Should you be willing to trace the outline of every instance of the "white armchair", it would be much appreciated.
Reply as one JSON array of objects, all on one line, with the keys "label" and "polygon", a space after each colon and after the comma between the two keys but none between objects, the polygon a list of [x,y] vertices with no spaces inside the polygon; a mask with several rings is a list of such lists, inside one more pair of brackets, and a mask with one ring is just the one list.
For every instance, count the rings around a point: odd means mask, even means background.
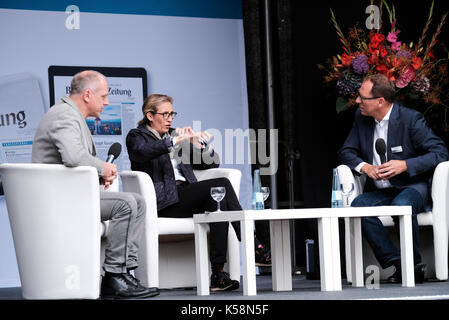
[{"label": "white armchair", "polygon": [[[151,178],[147,173],[136,171],[122,171],[121,176],[123,191],[140,193],[145,199],[147,204],[145,235],[139,251],[139,266],[135,271],[136,276],[141,280],[143,285],[162,288],[189,287],[196,287],[196,279],[194,235],[194,227],[193,218],[158,218],[157,213],[157,207],[156,196]],[[229,179],[237,196],[239,195],[241,172],[235,169],[216,168],[205,170],[195,170],[195,175],[199,181],[213,178],[224,177]],[[228,239],[228,253],[227,266],[231,279],[240,280],[239,243],[234,230],[230,224]]]},{"label": "white armchair", "polygon": [[[448,253],[449,209],[449,160],[439,164],[436,168],[433,177],[431,197],[433,201],[433,207],[431,211],[418,214],[418,223],[420,227],[421,242],[420,245],[421,252],[424,262],[430,265],[429,271],[435,270],[435,277],[439,280],[448,280]],[[337,167],[340,183],[349,182],[353,182],[355,187],[354,193],[349,197],[349,204],[363,190],[364,180],[365,176],[358,177],[353,175],[350,169],[345,165],[341,165]],[[349,226],[348,220],[346,218],[345,225],[346,271],[348,279],[351,279],[351,271],[349,243],[350,239]],[[423,237],[425,231],[429,231],[430,228],[433,232],[433,250],[429,250],[428,242],[424,241],[430,237]],[[365,265],[376,263],[370,250],[363,250],[364,253],[368,252],[369,254],[364,254]],[[390,227],[394,226],[393,221],[390,217],[380,217],[384,226]],[[364,249],[369,247],[364,243]]]},{"label": "white armchair", "polygon": [[100,208],[98,175],[96,169],[92,167],[67,168],[63,165],[53,164],[7,164],[0,165],[7,207],[13,238],[22,288],[23,297],[27,299],[95,299],[99,297],[100,283],[100,237],[104,230],[100,221]]}]

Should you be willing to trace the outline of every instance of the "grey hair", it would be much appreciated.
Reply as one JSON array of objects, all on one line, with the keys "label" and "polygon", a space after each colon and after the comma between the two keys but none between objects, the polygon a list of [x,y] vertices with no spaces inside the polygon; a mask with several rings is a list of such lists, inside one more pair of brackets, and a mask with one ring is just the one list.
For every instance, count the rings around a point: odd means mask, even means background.
[{"label": "grey hair", "polygon": [[87,89],[96,90],[96,89],[102,78],[106,79],[104,75],[99,72],[92,70],[87,70],[76,73],[71,82],[71,95],[75,94],[79,94],[83,92],[83,91]]}]

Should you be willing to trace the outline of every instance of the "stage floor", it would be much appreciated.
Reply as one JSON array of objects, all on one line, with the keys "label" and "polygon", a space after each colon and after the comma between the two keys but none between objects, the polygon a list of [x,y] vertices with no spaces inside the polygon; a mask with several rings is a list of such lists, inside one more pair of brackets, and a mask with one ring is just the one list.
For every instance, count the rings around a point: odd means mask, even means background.
[{"label": "stage floor", "polygon": [[[230,292],[211,293],[209,296],[196,296],[196,288],[162,289],[159,296],[147,299],[150,300],[442,300],[440,299],[449,300],[449,281],[435,281],[429,280],[421,284],[416,284],[415,288],[404,288],[399,284],[388,284],[380,283],[379,289],[354,288],[343,279],[343,290],[334,292],[322,292],[320,289],[320,280],[307,280],[304,275],[293,275],[293,290],[288,292],[273,292],[271,289],[271,275],[257,275],[257,296],[242,296],[242,287],[234,291]],[[16,288],[0,288],[0,300],[22,300],[21,287]]]}]

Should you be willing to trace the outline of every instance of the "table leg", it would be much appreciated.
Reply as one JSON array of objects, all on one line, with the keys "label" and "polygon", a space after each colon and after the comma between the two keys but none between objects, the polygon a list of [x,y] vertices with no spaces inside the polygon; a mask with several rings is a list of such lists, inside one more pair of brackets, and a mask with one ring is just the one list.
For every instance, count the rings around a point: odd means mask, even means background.
[{"label": "table leg", "polygon": [[256,295],[257,293],[256,285],[255,262],[254,237],[254,221],[250,220],[241,220],[242,245],[243,279],[243,295]]},{"label": "table leg", "polygon": [[334,286],[333,256],[332,249],[332,225],[330,217],[319,218],[318,221],[319,251],[321,288],[321,291],[331,291],[336,290]]},{"label": "table leg", "polygon": [[195,245],[196,267],[197,289],[197,295],[210,295],[209,288],[210,284],[209,283],[210,279],[209,278],[208,250],[207,231],[206,224],[194,224],[195,240]]},{"label": "table leg", "polygon": [[404,215],[399,217],[400,231],[400,241],[401,261],[402,283],[402,287],[415,287],[414,268],[413,248],[412,233],[412,220],[411,215]]},{"label": "table leg", "polygon": [[346,269],[346,274],[348,283],[352,283],[351,258],[351,242],[350,235],[351,231],[350,226],[350,218],[346,217],[344,218],[345,222],[345,249]]},{"label": "table leg", "polygon": [[352,284],[353,287],[363,287],[364,285],[363,255],[362,243],[361,220],[360,216],[355,218],[350,218],[350,230],[351,262]]},{"label": "table leg", "polygon": [[270,241],[272,265],[272,285],[273,291],[292,291],[291,259],[290,238],[290,224],[288,220],[270,220]]},{"label": "table leg", "polygon": [[341,268],[340,251],[339,227],[339,221],[338,217],[332,217],[330,223],[331,221],[332,251],[332,255],[333,277],[333,282],[334,290],[342,290]]}]

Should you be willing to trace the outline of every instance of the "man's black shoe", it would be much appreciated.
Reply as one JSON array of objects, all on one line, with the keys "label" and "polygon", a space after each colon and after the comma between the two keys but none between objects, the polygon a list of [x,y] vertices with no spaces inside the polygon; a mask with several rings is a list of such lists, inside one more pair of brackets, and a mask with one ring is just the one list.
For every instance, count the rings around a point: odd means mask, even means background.
[{"label": "man's black shoe", "polygon": [[401,269],[402,268],[398,267],[395,270],[395,271],[391,276],[387,278],[386,282],[389,283],[400,283],[402,282]]},{"label": "man's black shoe", "polygon": [[101,299],[135,299],[146,298],[154,296],[159,294],[159,290],[156,288],[146,288],[140,285],[136,286],[130,278],[129,280],[130,275],[126,273],[120,274],[108,273],[108,271],[102,279],[101,288]]},{"label": "man's black shoe", "polygon": [[[419,263],[414,266],[414,269],[415,283],[423,283],[425,279],[426,264]],[[402,282],[402,278],[401,269],[400,267],[397,267],[394,273],[387,279],[387,283],[400,283]]]},{"label": "man's black shoe", "polygon": [[159,289],[155,287],[147,288],[141,285],[139,280],[132,275],[132,274],[128,272],[123,274],[124,277],[138,288],[142,290],[149,289],[152,295],[150,296],[154,296],[159,295]]}]

